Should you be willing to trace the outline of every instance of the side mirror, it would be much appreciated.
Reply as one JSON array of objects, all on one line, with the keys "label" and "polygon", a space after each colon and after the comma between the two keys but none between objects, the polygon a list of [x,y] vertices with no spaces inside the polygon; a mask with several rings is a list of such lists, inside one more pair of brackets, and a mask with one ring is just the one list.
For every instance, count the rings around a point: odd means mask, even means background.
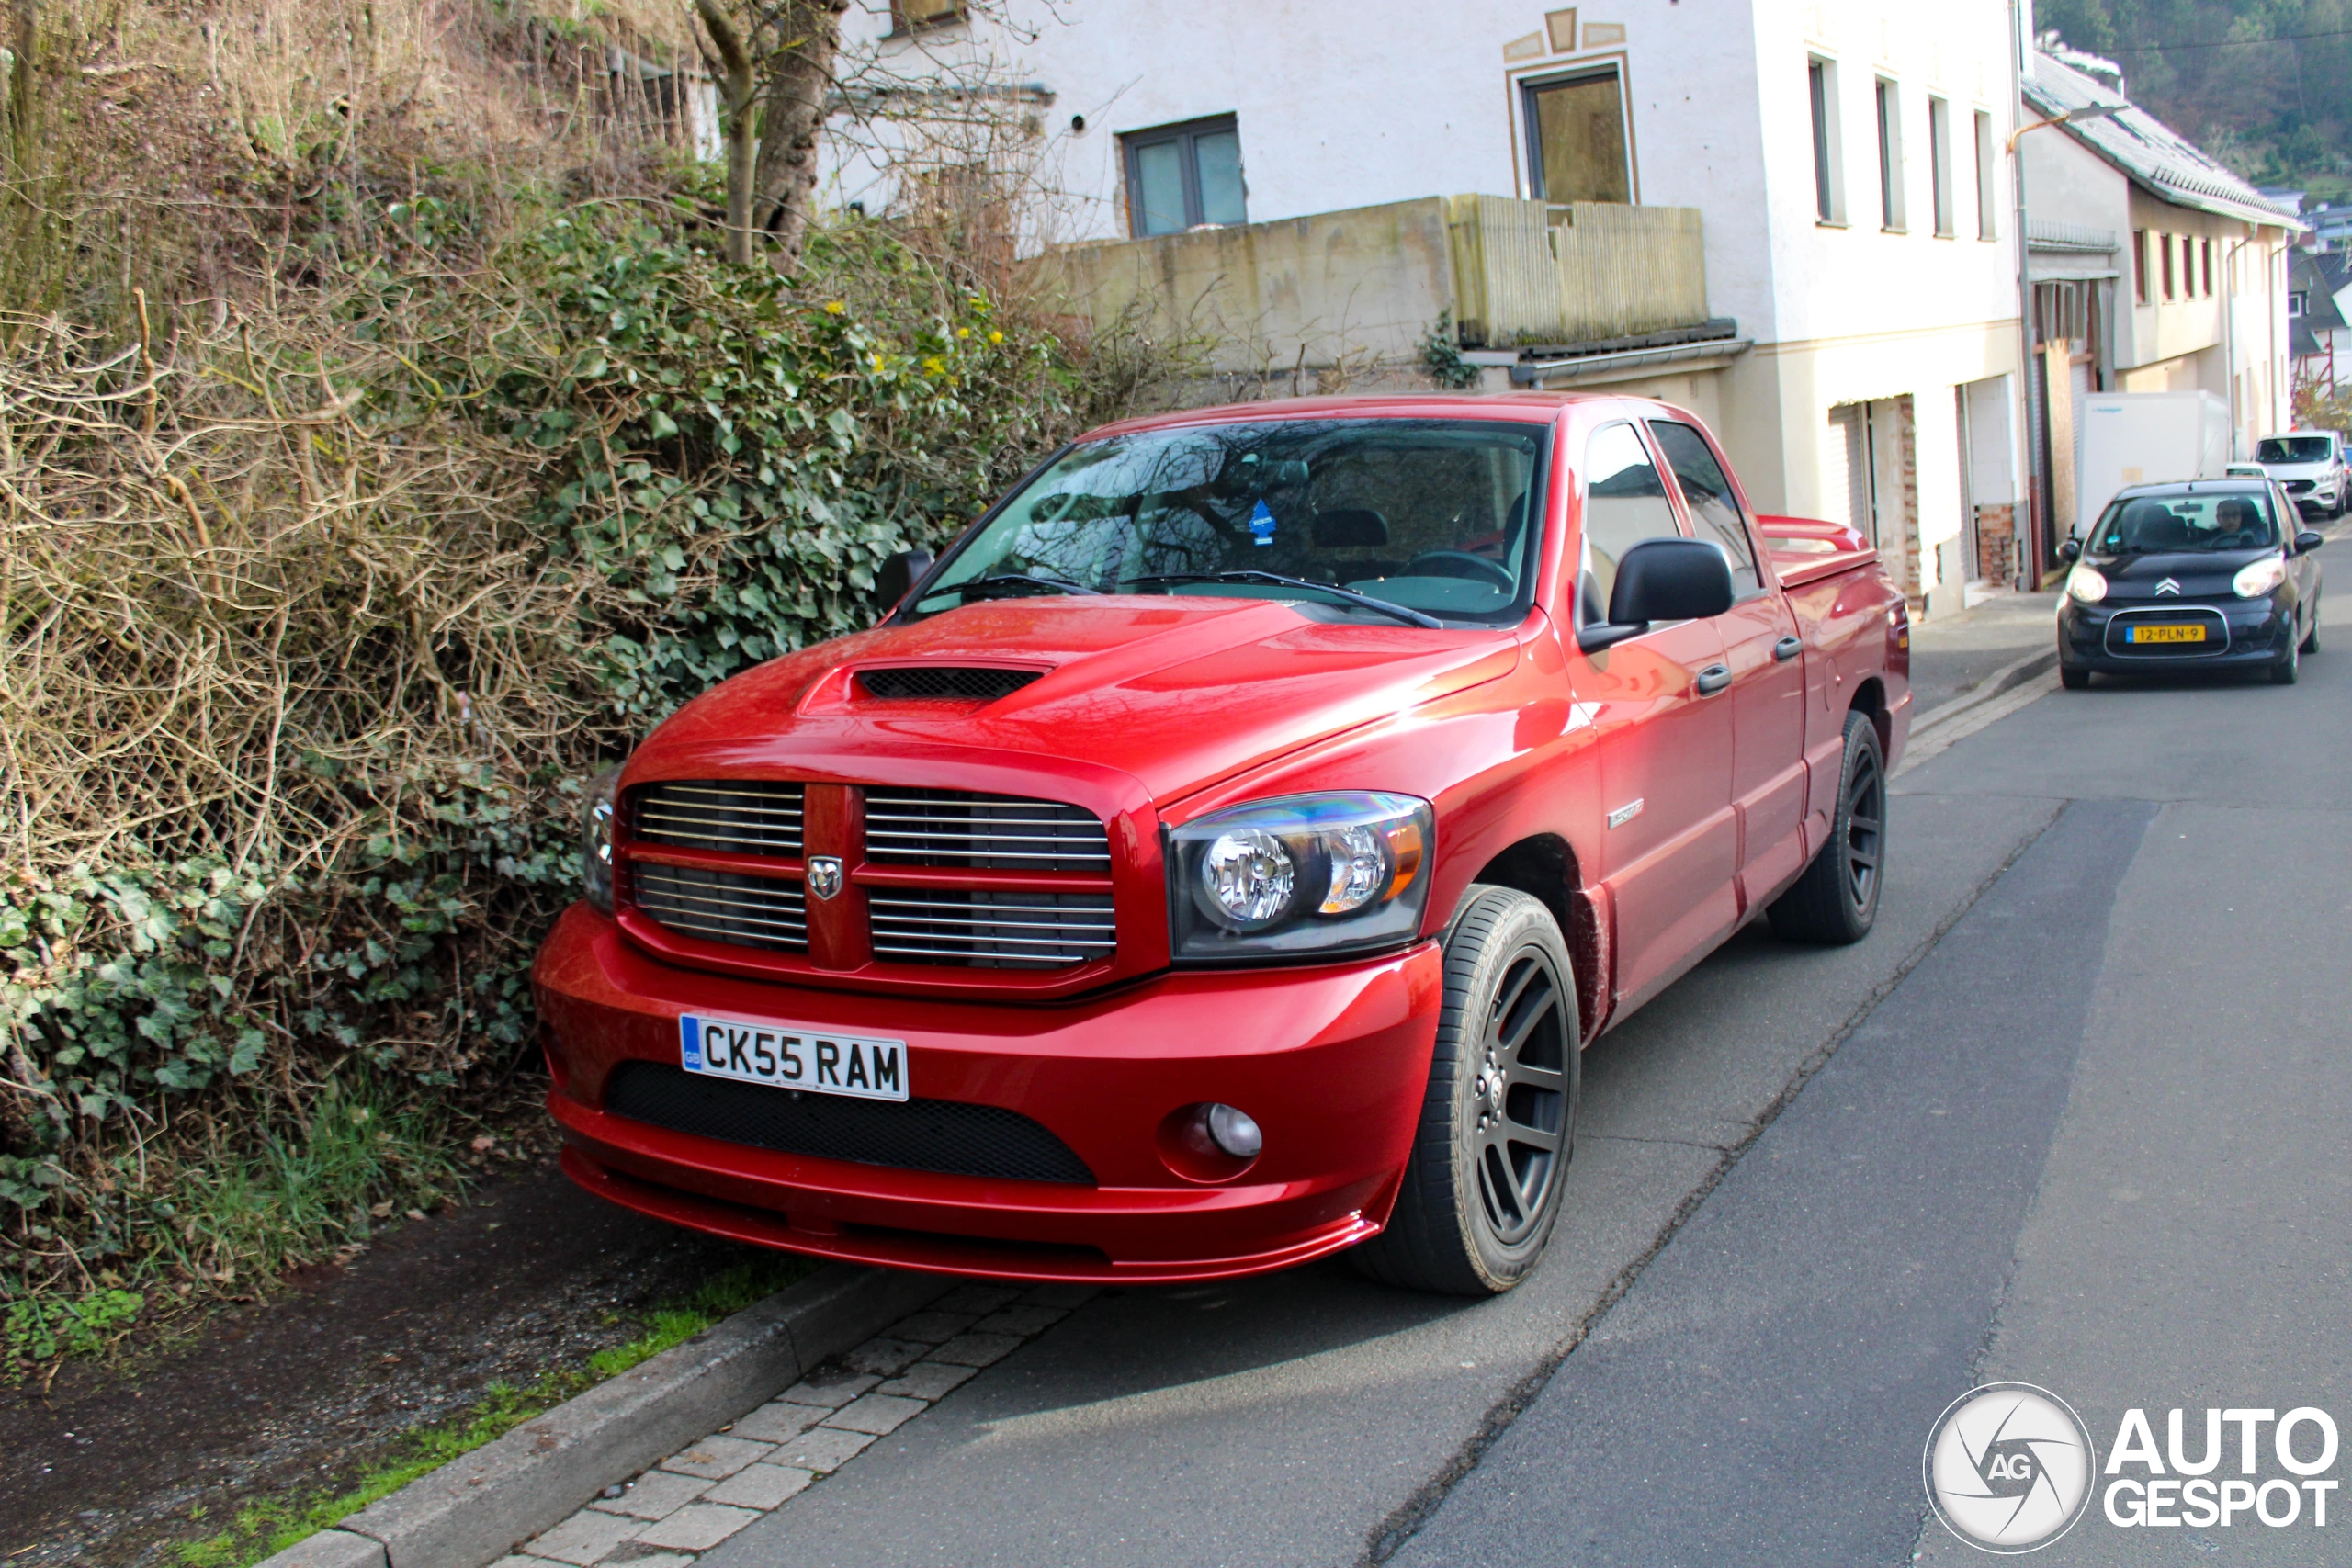
[{"label": "side mirror", "polygon": [[2294,540],[2294,553],[2298,555],[2307,554],[2322,547],[2325,541],[2324,536],[2317,531],[2304,530],[2297,534]]},{"label": "side mirror", "polygon": [[2082,554],[2082,548],[2079,541],[2070,538],[2060,544],[2057,553],[2061,560],[2069,563],[2078,561]]},{"label": "side mirror", "polygon": [[1619,561],[1606,623],[1579,629],[1577,641],[1583,651],[1593,652],[1647,631],[1652,622],[1707,618],[1726,613],[1735,601],[1729,564],[1720,548],[1695,539],[1656,538],[1634,546]]},{"label": "side mirror", "polygon": [[895,609],[932,569],[935,558],[930,551],[910,549],[895,553],[886,559],[876,574],[876,596],[888,611]]}]

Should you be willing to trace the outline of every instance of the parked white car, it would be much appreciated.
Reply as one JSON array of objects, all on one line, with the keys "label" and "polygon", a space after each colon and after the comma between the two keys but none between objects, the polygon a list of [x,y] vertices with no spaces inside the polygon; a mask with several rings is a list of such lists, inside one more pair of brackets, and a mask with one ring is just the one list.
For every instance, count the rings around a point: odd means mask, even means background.
[{"label": "parked white car", "polygon": [[2352,475],[2348,475],[2344,438],[2337,431],[2298,429],[2261,438],[2255,454],[2265,473],[2280,483],[2300,508],[2334,517],[2342,515],[2347,507],[2347,486],[2352,484]]}]

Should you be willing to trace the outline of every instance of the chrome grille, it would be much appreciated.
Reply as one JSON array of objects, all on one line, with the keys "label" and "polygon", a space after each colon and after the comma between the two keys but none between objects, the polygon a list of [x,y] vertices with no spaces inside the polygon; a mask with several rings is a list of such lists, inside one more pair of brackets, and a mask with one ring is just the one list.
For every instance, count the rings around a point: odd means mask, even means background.
[{"label": "chrome grille", "polygon": [[1048,968],[1073,965],[1108,955],[1116,947],[1113,899],[1108,893],[1046,893],[893,889],[875,892],[869,900],[873,948],[876,957],[890,961],[982,967]]},{"label": "chrome grille", "polygon": [[804,784],[796,783],[748,780],[718,782],[667,782],[643,786],[634,793],[633,835],[646,841],[684,848],[794,858],[802,853]]},{"label": "chrome grille", "polygon": [[680,867],[636,862],[630,869],[630,895],[638,908],[665,929],[712,942],[776,951],[805,952],[808,946],[805,892],[800,883],[696,867]]},{"label": "chrome grille", "polygon": [[1079,807],[1027,798],[951,791],[868,788],[865,797],[866,856],[873,863],[1005,870],[1108,872],[1111,862],[1104,824]]}]

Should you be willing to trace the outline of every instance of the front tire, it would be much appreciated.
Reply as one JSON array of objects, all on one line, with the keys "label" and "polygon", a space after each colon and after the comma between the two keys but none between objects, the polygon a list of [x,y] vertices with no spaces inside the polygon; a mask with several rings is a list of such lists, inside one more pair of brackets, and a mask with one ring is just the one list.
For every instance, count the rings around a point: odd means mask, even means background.
[{"label": "front tire", "polygon": [[2091,683],[2091,672],[2088,669],[2067,666],[2062,663],[2059,670],[2062,686],[2068,691],[2079,691],[2087,690]]},{"label": "front tire", "polygon": [[2301,645],[2290,626],[2287,641],[2287,650],[2281,659],[2270,668],[2269,676],[2271,683],[2283,686],[2296,684],[2300,670]]},{"label": "front tire", "polygon": [[2320,651],[2320,600],[2315,596],[2310,604],[2308,627],[2300,647],[2300,652],[2308,654]]},{"label": "front tire", "polygon": [[1829,838],[1796,882],[1767,908],[1772,930],[1783,940],[1849,945],[1867,935],[1874,923],[1881,888],[1885,848],[1886,776],[1878,734],[1871,716],[1855,710],[1848,715],[1839,789]]},{"label": "front tire", "polygon": [[1449,1294],[1486,1296],[1510,1290],[1536,1267],[1556,1221],[1580,1093],[1580,1029],[1572,968],[1558,925],[1546,907],[1525,892],[1476,886],[1445,942],[1445,995],[1419,1125],[1387,1228],[1351,1254],[1359,1271],[1388,1284]]}]

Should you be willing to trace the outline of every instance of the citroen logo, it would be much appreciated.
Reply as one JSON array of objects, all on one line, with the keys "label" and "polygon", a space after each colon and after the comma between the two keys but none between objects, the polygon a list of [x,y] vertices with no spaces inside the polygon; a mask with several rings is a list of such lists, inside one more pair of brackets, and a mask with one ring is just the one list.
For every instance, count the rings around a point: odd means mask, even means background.
[{"label": "citroen logo", "polygon": [[840,892],[843,884],[843,869],[842,861],[836,856],[816,856],[809,859],[807,865],[807,883],[809,892],[821,900],[829,900]]},{"label": "citroen logo", "polygon": [[2178,596],[2182,591],[2181,585],[2176,579],[2167,577],[2157,584],[2154,590],[2155,596]]}]

